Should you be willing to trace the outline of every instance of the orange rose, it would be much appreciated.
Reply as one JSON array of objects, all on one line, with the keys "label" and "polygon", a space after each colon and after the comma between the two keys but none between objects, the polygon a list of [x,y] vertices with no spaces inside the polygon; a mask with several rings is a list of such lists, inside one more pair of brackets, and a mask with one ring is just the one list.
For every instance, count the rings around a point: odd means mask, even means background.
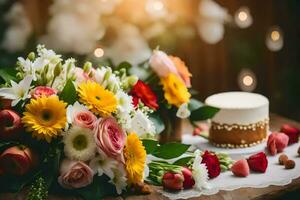
[{"label": "orange rose", "polygon": [[192,75],[189,71],[187,67],[183,61],[178,57],[173,56],[169,56],[169,57],[175,65],[178,72],[180,76],[180,77],[188,88],[191,87],[191,83],[190,78]]}]

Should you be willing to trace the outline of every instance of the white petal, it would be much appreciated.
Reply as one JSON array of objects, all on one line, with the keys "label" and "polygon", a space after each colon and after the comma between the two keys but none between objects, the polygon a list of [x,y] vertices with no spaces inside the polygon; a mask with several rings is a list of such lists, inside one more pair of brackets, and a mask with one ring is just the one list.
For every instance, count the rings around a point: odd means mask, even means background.
[{"label": "white petal", "polygon": [[15,93],[13,89],[11,88],[1,88],[0,91],[0,96],[1,96],[7,99],[13,99],[11,100],[16,99],[18,98]]}]

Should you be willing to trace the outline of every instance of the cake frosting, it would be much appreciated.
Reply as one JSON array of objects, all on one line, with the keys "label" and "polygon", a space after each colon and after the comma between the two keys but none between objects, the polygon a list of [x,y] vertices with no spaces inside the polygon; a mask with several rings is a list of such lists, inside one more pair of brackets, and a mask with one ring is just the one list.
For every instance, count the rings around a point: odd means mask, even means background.
[{"label": "cake frosting", "polygon": [[220,110],[212,119],[210,131],[210,141],[217,146],[234,148],[239,147],[245,147],[255,145],[263,141],[267,135],[269,118],[269,102],[267,98],[259,94],[243,92],[224,92],[226,93],[221,93],[210,96],[205,101],[206,104],[220,109]]}]

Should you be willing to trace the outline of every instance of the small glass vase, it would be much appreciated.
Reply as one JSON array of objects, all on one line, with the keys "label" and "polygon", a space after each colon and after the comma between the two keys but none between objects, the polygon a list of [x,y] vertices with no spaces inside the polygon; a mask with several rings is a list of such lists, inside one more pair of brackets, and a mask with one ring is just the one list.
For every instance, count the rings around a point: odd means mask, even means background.
[{"label": "small glass vase", "polygon": [[175,118],[165,120],[165,130],[160,134],[159,138],[159,142],[162,144],[172,142],[180,142],[182,141],[183,127],[183,120],[179,118],[175,117]]}]

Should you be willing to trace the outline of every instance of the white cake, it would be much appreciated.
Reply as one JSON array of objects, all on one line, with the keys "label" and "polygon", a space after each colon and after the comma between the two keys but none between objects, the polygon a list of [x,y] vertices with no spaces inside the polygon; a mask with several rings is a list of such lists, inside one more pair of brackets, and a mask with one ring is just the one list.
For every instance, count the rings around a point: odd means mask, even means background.
[{"label": "white cake", "polygon": [[269,102],[267,98],[259,94],[243,92],[224,92],[226,93],[221,93],[210,96],[204,101],[207,105],[219,108],[220,110],[212,119],[210,131],[210,141],[217,146],[224,147],[234,148],[241,147],[245,147],[252,146],[261,142],[266,138],[268,129],[269,115]]}]

